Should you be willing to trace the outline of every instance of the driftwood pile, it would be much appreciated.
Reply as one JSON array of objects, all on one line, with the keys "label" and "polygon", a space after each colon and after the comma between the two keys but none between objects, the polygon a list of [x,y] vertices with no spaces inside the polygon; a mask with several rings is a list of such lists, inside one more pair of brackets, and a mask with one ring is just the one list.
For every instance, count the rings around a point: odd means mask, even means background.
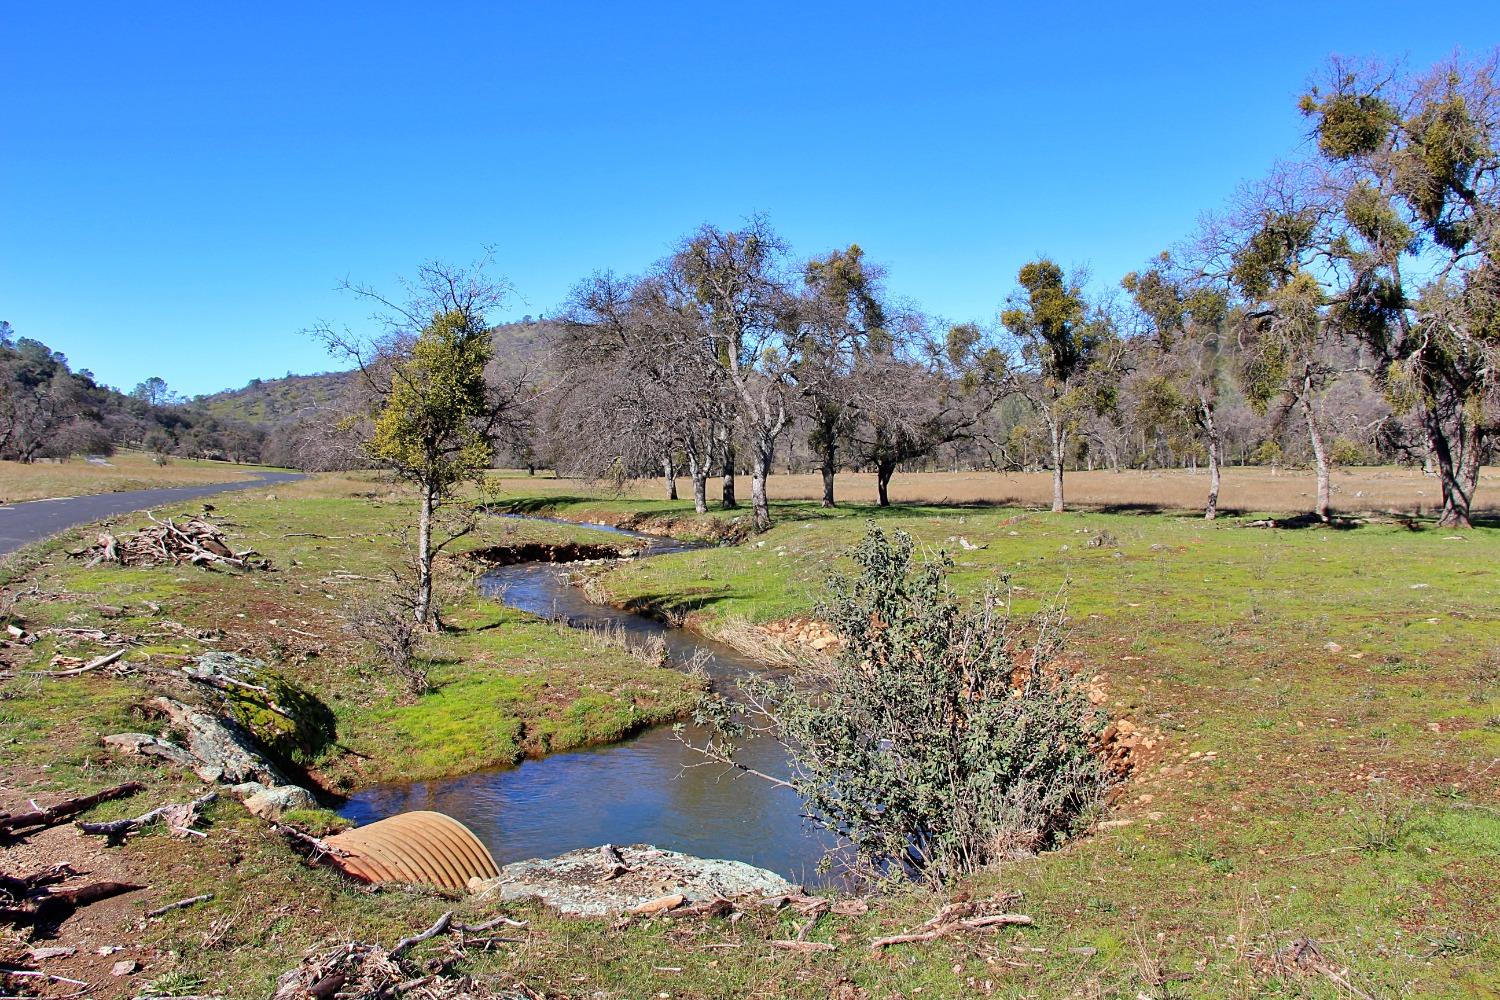
[{"label": "driftwood pile", "polygon": [[[463,956],[467,946],[484,946],[499,940],[484,933],[501,924],[516,924],[504,918],[469,927],[455,921],[451,911],[445,913],[428,929],[403,939],[387,950],[376,944],[351,941],[332,950],[307,956],[302,963],[278,977],[274,1000],[368,1000],[391,997],[414,997],[426,1000],[541,1000],[543,995],[520,983],[497,993],[450,969],[453,960]],[[427,962],[424,974],[403,956],[416,945],[444,935],[452,937],[447,946],[448,959]]]},{"label": "driftwood pile", "polygon": [[117,536],[107,531],[99,534],[93,545],[69,554],[86,560],[89,567],[105,563],[142,567],[189,564],[212,568],[221,566],[244,570],[271,568],[271,562],[252,549],[236,551],[230,546],[222,529],[201,517],[194,516],[179,524],[172,519],[159,520],[148,512],[152,525],[137,532]]}]

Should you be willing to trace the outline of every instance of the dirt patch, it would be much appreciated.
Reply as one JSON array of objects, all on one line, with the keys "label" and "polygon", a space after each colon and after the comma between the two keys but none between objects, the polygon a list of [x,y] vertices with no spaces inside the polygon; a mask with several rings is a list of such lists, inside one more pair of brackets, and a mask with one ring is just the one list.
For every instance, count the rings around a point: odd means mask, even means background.
[{"label": "dirt patch", "polygon": [[463,553],[464,557],[487,566],[498,567],[535,562],[564,563],[621,558],[634,555],[635,551],[606,545],[579,543],[522,543],[489,546]]},{"label": "dirt patch", "polygon": [[[0,959],[10,967],[34,970],[90,984],[98,996],[132,995],[135,987],[151,977],[143,974],[160,959],[153,949],[140,943],[134,925],[143,918],[146,900],[160,896],[160,891],[149,888],[108,898],[79,908],[61,920],[7,933],[0,945]],[[150,885],[154,873],[137,865],[127,853],[105,847],[102,839],[81,836],[69,822],[0,842],[0,871],[19,876],[67,864],[80,873],[64,885],[112,881]],[[29,798],[8,788],[0,788],[0,812],[29,809]],[[36,977],[14,977],[14,981],[0,973],[0,982],[9,994],[38,986]],[[110,973],[116,962],[135,959],[138,973],[114,978]],[[38,796],[38,803],[46,806],[64,795]]]}]

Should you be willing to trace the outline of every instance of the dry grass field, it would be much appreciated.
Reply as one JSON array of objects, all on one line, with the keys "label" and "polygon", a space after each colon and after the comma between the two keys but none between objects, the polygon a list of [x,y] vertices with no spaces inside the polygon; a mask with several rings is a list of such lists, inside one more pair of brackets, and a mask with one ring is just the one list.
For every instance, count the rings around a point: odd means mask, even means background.
[{"label": "dry grass field", "polygon": [[[1068,505],[1083,509],[1164,510],[1193,509],[1203,505],[1208,486],[1207,473],[1201,470],[1121,471],[1070,472],[1065,479]],[[1051,503],[1051,473],[987,472],[897,473],[889,490],[894,504],[981,504],[1031,506]],[[1393,512],[1405,514],[1429,514],[1442,503],[1438,481],[1413,467],[1335,468],[1332,479],[1332,507],[1342,513]],[[1237,466],[1224,470],[1220,501],[1221,511],[1293,513],[1309,510],[1312,504],[1316,481],[1310,471]],[[500,474],[502,492],[520,490],[529,494],[598,494],[602,487],[577,480],[508,472]],[[817,500],[821,495],[821,479],[818,474],[772,475],[768,489],[773,500]],[[868,473],[841,473],[835,483],[838,500],[862,504],[876,502],[875,476]],[[1483,469],[1475,513],[1500,512],[1500,467]],[[655,499],[664,495],[660,479],[632,482],[626,490],[627,497]],[[743,502],[748,503],[749,480],[745,476],[738,488]],[[690,482],[679,479],[679,495],[690,497]],[[710,500],[717,498],[717,480],[710,483]]]},{"label": "dry grass field", "polygon": [[64,461],[44,460],[28,464],[0,460],[0,503],[80,495],[108,493],[151,488],[228,482],[251,477],[264,467],[230,463],[175,458],[160,466],[145,452],[120,452],[101,464],[77,458]]}]

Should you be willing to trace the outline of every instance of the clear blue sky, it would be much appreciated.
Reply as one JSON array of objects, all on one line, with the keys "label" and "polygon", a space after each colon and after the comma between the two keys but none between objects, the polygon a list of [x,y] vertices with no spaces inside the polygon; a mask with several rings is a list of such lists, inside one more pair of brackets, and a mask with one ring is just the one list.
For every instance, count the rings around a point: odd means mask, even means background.
[{"label": "clear blue sky", "polygon": [[241,385],[252,377],[325,370],[331,362],[298,331],[321,319],[359,321],[365,311],[333,291],[342,277],[385,284],[427,258],[470,260],[488,243],[519,296],[506,318],[554,311],[575,281],[598,268],[634,272],[660,256],[677,237],[704,221],[728,225],[761,210],[803,256],[855,241],[889,269],[892,290],[947,318],[990,320],[1023,261],[1043,251],[1109,282],[1190,231],[1199,215],[1303,142],[1294,98],[1331,53],[1402,58],[1421,69],[1458,49],[1476,55],[1500,42],[1500,5],[1469,4],[1461,17],[1432,16],[1410,3],[975,5],[981,12],[930,4],[425,4],[79,4],[14,1],[0,15],[0,316],[121,388],[157,374],[188,395]]}]

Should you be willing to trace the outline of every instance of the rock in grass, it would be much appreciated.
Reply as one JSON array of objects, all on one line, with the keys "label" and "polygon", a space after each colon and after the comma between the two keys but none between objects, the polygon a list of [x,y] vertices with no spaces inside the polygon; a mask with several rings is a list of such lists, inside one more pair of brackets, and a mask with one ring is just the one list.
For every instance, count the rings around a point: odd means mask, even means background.
[{"label": "rock in grass", "polygon": [[699,858],[642,844],[617,848],[619,862],[606,857],[598,848],[579,849],[555,858],[527,860],[502,867],[499,877],[474,886],[480,897],[506,901],[535,899],[568,915],[599,917],[628,913],[643,915],[670,910],[676,906],[715,899],[788,895],[797,888],[777,874],[739,861]]},{"label": "rock in grass", "polygon": [[317,801],[307,789],[294,785],[283,785],[261,790],[247,796],[243,803],[248,811],[261,818],[275,819],[292,810],[313,809],[317,807]]}]

